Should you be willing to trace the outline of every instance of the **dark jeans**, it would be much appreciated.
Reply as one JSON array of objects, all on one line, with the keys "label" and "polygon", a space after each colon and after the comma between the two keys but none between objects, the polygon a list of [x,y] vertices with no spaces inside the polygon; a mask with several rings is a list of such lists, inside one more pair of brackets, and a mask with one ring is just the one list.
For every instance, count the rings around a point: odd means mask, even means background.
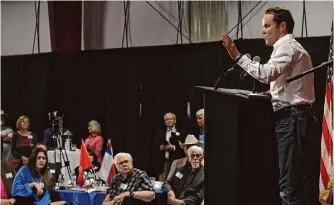
[{"label": "dark jeans", "polygon": [[[307,157],[311,155],[310,151],[314,138],[315,122],[311,108],[305,107],[289,107],[275,113],[276,123],[276,137],[279,166],[280,176],[279,180],[280,194],[282,201],[282,205],[308,205],[309,198],[311,193],[307,193],[308,177],[309,169]],[[308,190],[315,189],[313,187]]]}]

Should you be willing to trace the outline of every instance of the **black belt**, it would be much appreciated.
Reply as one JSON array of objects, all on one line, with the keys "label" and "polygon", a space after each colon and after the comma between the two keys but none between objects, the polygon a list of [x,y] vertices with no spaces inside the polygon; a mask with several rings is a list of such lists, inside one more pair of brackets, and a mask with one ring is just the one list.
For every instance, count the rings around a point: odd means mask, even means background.
[{"label": "black belt", "polygon": [[278,116],[279,116],[285,113],[289,113],[294,110],[307,110],[312,108],[312,104],[300,104],[298,105],[294,105],[286,106],[275,112],[275,115]]}]

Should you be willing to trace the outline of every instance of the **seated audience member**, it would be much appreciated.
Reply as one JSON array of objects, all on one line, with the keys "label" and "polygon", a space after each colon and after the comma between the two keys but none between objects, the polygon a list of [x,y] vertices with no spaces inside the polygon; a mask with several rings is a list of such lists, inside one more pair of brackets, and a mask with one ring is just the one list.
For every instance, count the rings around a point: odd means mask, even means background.
[{"label": "seated audience member", "polygon": [[47,146],[43,143],[37,143],[34,149],[41,148],[45,150],[45,151],[49,151],[47,149]]},{"label": "seated audience member", "polygon": [[164,121],[165,125],[164,129],[158,131],[155,137],[154,148],[155,154],[154,163],[155,171],[155,175],[158,176],[159,174],[159,181],[165,181],[166,179],[172,163],[175,159],[178,159],[184,156],[184,151],[177,146],[178,141],[183,141],[185,137],[184,133],[181,129],[177,127],[176,122],[176,117],[174,113],[166,113],[164,116]]},{"label": "seated audience member", "polygon": [[185,157],[178,159],[174,160],[171,166],[167,179],[168,180],[172,177],[175,171],[175,169],[183,166],[187,164],[188,160],[187,151],[190,147],[197,144],[198,142],[197,138],[193,135],[188,135],[186,138],[184,143],[179,142],[180,147],[184,150],[185,156]]},{"label": "seated audience member", "polygon": [[16,172],[8,161],[4,159],[2,159],[1,162],[1,179],[0,177],[1,183],[1,205],[9,205],[14,204],[15,200],[12,196],[11,191],[13,182]]},{"label": "seated audience member", "polygon": [[18,119],[16,123],[16,127],[18,131],[13,134],[11,148],[12,156],[10,157],[10,161],[12,164],[13,168],[17,171],[22,165],[26,165],[28,163],[28,159],[32,151],[34,146],[37,142],[37,136],[29,130],[30,130],[30,119],[27,115],[23,115],[18,118]]},{"label": "seated audience member", "polygon": [[[113,177],[112,182],[110,186],[110,193],[106,197],[102,205],[106,205],[127,204],[123,202],[128,202],[129,205],[134,198],[136,201],[135,205],[140,202],[149,202],[153,200],[155,196],[154,188],[149,178],[145,172],[136,168],[133,168],[133,160],[131,155],[127,153],[118,153],[114,159],[114,163],[116,166],[116,168],[119,173]],[[126,199],[126,201],[122,201]]]},{"label": "seated audience member", "polygon": [[78,166],[75,168],[75,172],[77,179],[77,184],[80,184],[78,185],[83,186],[85,182],[85,178],[93,178],[95,179],[96,175],[95,177],[96,172],[98,172],[100,168],[100,164],[98,163],[97,158],[94,152],[88,149],[87,151],[89,155],[90,161],[91,161],[93,166],[83,171],[82,170],[80,166]]},{"label": "seated audience member", "polygon": [[104,141],[102,136],[101,135],[101,127],[98,121],[93,120],[89,122],[88,131],[90,135],[88,137],[85,141],[84,143],[85,143],[86,148],[91,150],[94,151],[99,163],[101,164],[102,162],[102,150]]},{"label": "seated audience member", "polygon": [[[63,127],[64,121],[64,116],[62,113],[61,116],[57,118],[59,126],[59,130],[53,130],[52,127],[48,128],[44,131],[44,143],[48,148],[49,149],[54,149],[60,147],[64,148],[66,139],[70,136],[68,136],[66,134],[71,132],[69,130]],[[57,134],[62,137],[58,137],[58,139],[53,138],[53,135],[55,135]]]},{"label": "seated audience member", "polygon": [[196,112],[197,123],[199,127],[200,131],[199,132],[199,141],[205,142],[204,141],[204,137],[205,139],[204,134],[205,134],[204,131],[205,124],[204,121],[204,109],[201,109]]},{"label": "seated audience member", "polygon": [[11,154],[11,146],[12,136],[14,132],[13,131],[10,127],[6,124],[8,116],[2,109],[1,111],[1,156],[3,159],[8,160],[8,159]]},{"label": "seated audience member", "polygon": [[191,165],[187,164],[182,167],[176,169],[172,177],[168,180],[162,185],[162,189],[166,192],[168,196],[169,204],[176,205],[183,205],[181,204],[190,205],[200,205],[204,198],[204,168],[201,164],[203,157],[203,149],[196,144],[188,149],[188,158]]},{"label": "seated audience member", "polygon": [[12,188],[12,194],[18,204],[25,204],[48,205],[60,205],[67,204],[65,201],[51,202],[50,191],[54,189],[54,184],[52,174],[48,171],[47,166],[48,161],[46,151],[41,148],[36,148],[29,157],[28,164],[20,169],[15,176],[14,181]]},{"label": "seated audience member", "polygon": [[[203,141],[199,141],[196,145],[202,148],[203,150],[203,155],[205,155],[204,152],[205,154],[204,143]],[[202,166],[204,166],[204,163],[205,159],[203,156],[201,163]]]}]

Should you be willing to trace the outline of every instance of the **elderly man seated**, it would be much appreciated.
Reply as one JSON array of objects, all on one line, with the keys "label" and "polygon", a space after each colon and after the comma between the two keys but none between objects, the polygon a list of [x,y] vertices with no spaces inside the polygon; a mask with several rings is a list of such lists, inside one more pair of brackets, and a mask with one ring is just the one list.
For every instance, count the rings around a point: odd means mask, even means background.
[{"label": "elderly man seated", "polygon": [[167,180],[162,186],[163,190],[167,193],[169,202],[169,204],[174,205],[200,205],[204,198],[204,168],[201,164],[203,157],[203,149],[195,144],[188,149],[188,159],[190,163],[176,169],[171,179]]},{"label": "elderly man seated", "polygon": [[[127,153],[118,153],[114,158],[114,163],[116,166],[116,168],[119,173],[113,177],[111,187],[110,193],[106,197],[102,205],[117,205],[124,204],[123,201],[125,199],[137,199],[136,204],[140,201],[145,202],[149,202],[153,200],[155,196],[154,188],[149,178],[145,172],[136,168],[133,168],[133,160],[131,155]],[[129,200],[126,201],[130,204]],[[131,200],[131,205],[132,203],[133,200]]]},{"label": "elderly man seated", "polygon": [[174,160],[171,166],[167,179],[168,180],[172,177],[174,173],[176,168],[184,166],[188,161],[187,150],[188,152],[189,147],[193,146],[194,145],[198,144],[198,141],[194,135],[188,135],[186,138],[184,143],[179,142],[180,147],[184,150],[185,156],[185,157],[178,159]]}]

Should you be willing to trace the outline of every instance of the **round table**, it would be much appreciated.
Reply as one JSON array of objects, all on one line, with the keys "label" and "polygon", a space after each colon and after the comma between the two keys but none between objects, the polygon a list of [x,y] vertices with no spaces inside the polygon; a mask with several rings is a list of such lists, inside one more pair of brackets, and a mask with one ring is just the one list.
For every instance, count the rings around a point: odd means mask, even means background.
[{"label": "round table", "polygon": [[[68,151],[62,150],[62,158],[61,163],[62,161],[62,166],[65,166],[64,159],[64,157],[66,161],[66,153],[67,155],[70,167],[70,172],[73,173],[74,173],[74,169],[80,164],[80,149],[75,150],[77,151]],[[47,152],[48,158],[48,162],[51,163],[60,162],[60,150],[50,150]],[[66,184],[70,179],[70,177],[68,173],[67,167],[63,167],[61,170],[61,173],[64,174],[64,179]],[[55,159],[55,154],[56,156],[56,162]]]}]

